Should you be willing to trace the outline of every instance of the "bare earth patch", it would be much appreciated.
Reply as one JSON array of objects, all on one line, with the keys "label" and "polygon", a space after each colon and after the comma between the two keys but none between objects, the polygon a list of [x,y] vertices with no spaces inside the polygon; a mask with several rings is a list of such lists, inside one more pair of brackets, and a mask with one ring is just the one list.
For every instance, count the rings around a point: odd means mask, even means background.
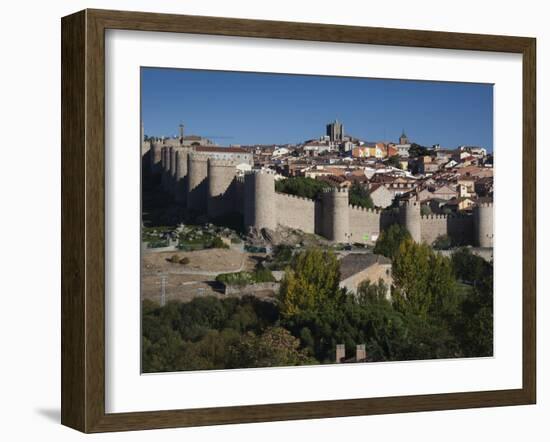
[{"label": "bare earth patch", "polygon": [[[166,279],[166,301],[175,300],[186,302],[198,296],[214,295],[221,298],[227,296],[221,293],[222,286],[214,280],[219,273],[226,273],[253,270],[258,261],[266,255],[245,253],[232,249],[209,249],[189,252],[147,252],[142,255],[142,276],[141,299],[149,299],[159,302],[161,295],[161,280],[164,275]],[[185,257],[189,259],[189,263],[185,265],[168,261],[173,255],[177,255],[180,260]]]}]

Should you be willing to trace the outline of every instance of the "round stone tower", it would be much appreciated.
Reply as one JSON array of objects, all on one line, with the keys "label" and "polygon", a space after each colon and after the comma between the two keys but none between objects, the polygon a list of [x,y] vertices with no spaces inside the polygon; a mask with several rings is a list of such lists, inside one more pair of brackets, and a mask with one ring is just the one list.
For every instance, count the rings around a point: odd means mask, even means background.
[{"label": "round stone tower", "polygon": [[275,196],[275,173],[265,170],[250,172],[245,175],[244,196],[244,221],[245,227],[253,227],[258,229],[267,228],[274,230],[277,226]]},{"label": "round stone tower", "polygon": [[184,148],[178,148],[176,152],[175,162],[176,164],[176,168],[174,190],[174,195],[176,202],[182,203],[186,201],[187,192],[186,191],[186,180],[188,168],[188,149]]},{"label": "round stone tower", "polygon": [[421,241],[421,219],[420,202],[414,201],[406,201],[400,208],[400,213],[401,225],[406,228],[409,232],[412,238],[415,242],[420,243]]},{"label": "round stone tower", "polygon": [[322,197],[323,209],[323,228],[324,236],[328,239],[337,242],[345,242],[354,240],[350,237],[349,220],[349,201],[348,190],[345,188],[341,189],[337,188],[328,188],[324,190]]},{"label": "round stone tower", "polygon": [[170,192],[174,195],[175,194],[176,170],[176,153],[178,149],[177,147],[171,146],[169,149],[170,160],[169,179],[169,188]]},{"label": "round stone tower", "polygon": [[474,231],[474,237],[476,244],[480,247],[493,247],[493,203],[483,203],[476,206],[473,211]]},{"label": "round stone tower", "polygon": [[157,175],[162,172],[161,161],[162,163],[162,146],[157,142],[153,142],[151,148],[150,161],[151,161],[150,165],[150,169],[152,174]]},{"label": "round stone tower", "polygon": [[161,167],[163,171],[165,170],[166,166],[166,152],[165,154],[166,149],[167,148],[159,144],[161,151]]},{"label": "round stone tower", "polygon": [[187,203],[187,208],[196,212],[202,213],[206,212],[207,204],[207,166],[208,158],[207,156],[195,153],[191,153],[186,157],[188,158]]},{"label": "round stone tower", "polygon": [[218,217],[235,209],[233,202],[234,199],[231,191],[231,187],[236,175],[236,163],[228,160],[222,160],[210,158],[208,161],[208,188],[207,211],[209,218],[213,218]]},{"label": "round stone tower", "polygon": [[170,154],[168,145],[167,146],[162,147],[162,179],[161,179],[163,190],[168,191],[169,189],[170,173]]}]

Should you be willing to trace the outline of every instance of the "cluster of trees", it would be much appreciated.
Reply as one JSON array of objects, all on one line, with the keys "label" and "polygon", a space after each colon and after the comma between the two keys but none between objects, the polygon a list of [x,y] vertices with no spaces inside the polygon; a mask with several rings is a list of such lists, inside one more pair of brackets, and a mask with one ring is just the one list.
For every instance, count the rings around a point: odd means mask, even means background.
[{"label": "cluster of trees", "polygon": [[[403,233],[404,240],[395,248],[393,244],[379,245],[379,249],[387,250],[389,255],[393,255],[394,269],[394,284],[391,301],[386,298],[387,288],[382,281],[375,283],[365,281],[354,296],[338,288],[338,263],[329,253],[310,252],[295,267],[281,289],[281,324],[299,338],[307,353],[321,363],[333,362],[335,345],[342,342],[351,350],[358,344],[366,344],[369,359],[376,361],[431,359],[492,355],[492,267],[465,249],[459,252],[460,258],[451,260],[433,252],[427,245],[416,244]],[[477,279],[482,285],[466,286],[455,275],[455,263],[465,268],[471,278],[470,267],[478,267]],[[327,262],[323,270],[315,269],[315,263]]]},{"label": "cluster of trees", "polygon": [[[392,259],[393,267],[392,307],[402,317],[407,328],[407,337],[411,339],[407,353],[400,356],[401,359],[410,359],[491,356],[493,349],[493,265],[472,253],[468,248],[458,248],[449,259],[436,252],[428,245],[414,243],[404,228],[396,225],[387,230],[379,239],[376,249],[382,254]],[[402,238],[396,248],[396,238]]]},{"label": "cluster of trees", "polygon": [[214,297],[194,298],[188,303],[169,302],[164,307],[145,299],[142,304],[142,370],[147,373],[156,372],[293,365],[316,363],[300,347],[300,341],[283,328],[277,325],[279,314],[275,305],[252,297],[218,299]]},{"label": "cluster of trees", "polygon": [[277,192],[290,194],[311,199],[315,199],[320,195],[324,188],[331,187],[328,183],[310,178],[304,177],[290,177],[275,182],[275,189]]},{"label": "cluster of trees", "polygon": [[[320,196],[321,192],[326,188],[331,187],[328,183],[310,178],[304,177],[291,177],[277,181],[276,180],[275,187],[277,192],[285,193],[307,198],[311,199],[315,199]],[[349,188],[349,203],[360,207],[369,208],[373,208],[374,205],[367,188],[356,183]]]},{"label": "cluster of trees", "polygon": [[397,224],[381,234],[374,251],[391,259],[393,264],[393,283],[391,300],[386,297],[388,289],[382,281],[374,282],[364,281],[354,295],[339,287],[340,275],[339,262],[331,250],[312,249],[291,256],[276,303],[262,301],[252,297],[220,299],[212,298],[198,298],[186,304],[167,304],[164,308],[145,300],[143,306],[143,367],[148,372],[178,370],[295,365],[335,362],[335,345],[344,343],[350,351],[358,344],[365,344],[369,361],[387,361],[490,356],[493,350],[493,265],[474,255],[466,248],[461,248],[449,258],[437,253],[427,245],[413,242],[408,232]]}]

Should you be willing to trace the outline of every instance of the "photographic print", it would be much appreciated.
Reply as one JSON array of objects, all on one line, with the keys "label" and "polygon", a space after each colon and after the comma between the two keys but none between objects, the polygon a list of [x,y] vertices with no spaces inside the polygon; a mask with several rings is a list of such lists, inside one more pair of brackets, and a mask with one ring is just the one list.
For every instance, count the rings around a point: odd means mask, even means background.
[{"label": "photographic print", "polygon": [[493,84],[485,84],[141,67],[141,162],[142,172],[141,255],[142,373],[147,373],[484,357],[493,356]]}]

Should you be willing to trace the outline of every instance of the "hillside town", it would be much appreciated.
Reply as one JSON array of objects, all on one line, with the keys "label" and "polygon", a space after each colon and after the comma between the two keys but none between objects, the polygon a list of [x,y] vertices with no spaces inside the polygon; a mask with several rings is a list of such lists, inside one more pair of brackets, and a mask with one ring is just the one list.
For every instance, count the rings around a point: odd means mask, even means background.
[{"label": "hillside town", "polygon": [[145,152],[154,147],[170,147],[189,146],[196,151],[227,159],[236,160],[236,167],[240,174],[253,169],[271,169],[281,178],[304,177],[328,183],[339,188],[350,188],[355,183],[368,191],[375,207],[384,209],[403,201],[419,201],[423,214],[446,214],[471,211],[475,204],[493,202],[493,155],[484,147],[467,145],[444,147],[437,144],[422,146],[409,139],[404,130],[396,141],[366,141],[344,133],[344,124],[336,120],[327,124],[325,134],[316,139],[307,140],[298,144],[272,145],[233,145],[226,147],[217,146],[212,141],[198,135],[185,135],[181,124],[179,136],[166,138],[151,137],[144,140]]},{"label": "hillside town", "polygon": [[[492,333],[481,347],[462,336],[448,336],[452,344],[438,342],[425,354],[416,340],[407,350],[395,354],[364,337],[369,325],[353,325],[356,337],[334,331],[326,336],[300,315],[329,310],[344,315],[344,324],[354,316],[345,309],[355,308],[368,313],[382,301],[390,313],[446,323],[449,313],[434,306],[452,304],[459,321],[467,321],[463,308],[491,309],[483,319],[483,328],[492,324],[493,176],[493,154],[481,146],[419,145],[403,131],[396,140],[368,141],[346,133],[342,122],[335,120],[328,123],[320,137],[291,144],[221,146],[205,136],[187,134],[183,122],[176,137],[146,136],[142,125],[142,298],[148,325],[168,308],[188,309],[211,308],[231,309],[231,316],[244,308],[263,308],[255,321],[267,321],[272,329],[262,326],[251,334],[241,334],[250,326],[227,323],[240,337],[229,338],[227,359],[216,363],[193,353],[211,345],[209,340],[227,326],[215,329],[198,319],[197,327],[206,327],[200,338],[178,331],[186,345],[170,350],[182,355],[178,364],[170,367],[171,353],[164,347],[148,347],[144,354],[145,371],[155,371],[352,362],[492,355]],[[240,345],[264,345],[263,339],[285,341],[281,353],[293,355],[284,360],[250,360],[243,353],[236,363],[232,358]],[[145,342],[160,338],[154,326],[144,328]],[[440,340],[440,331],[433,324],[433,340]],[[413,321],[398,333],[412,333]],[[305,321],[299,330],[294,329],[298,317]],[[413,264],[408,273],[404,270],[406,261]]]}]

